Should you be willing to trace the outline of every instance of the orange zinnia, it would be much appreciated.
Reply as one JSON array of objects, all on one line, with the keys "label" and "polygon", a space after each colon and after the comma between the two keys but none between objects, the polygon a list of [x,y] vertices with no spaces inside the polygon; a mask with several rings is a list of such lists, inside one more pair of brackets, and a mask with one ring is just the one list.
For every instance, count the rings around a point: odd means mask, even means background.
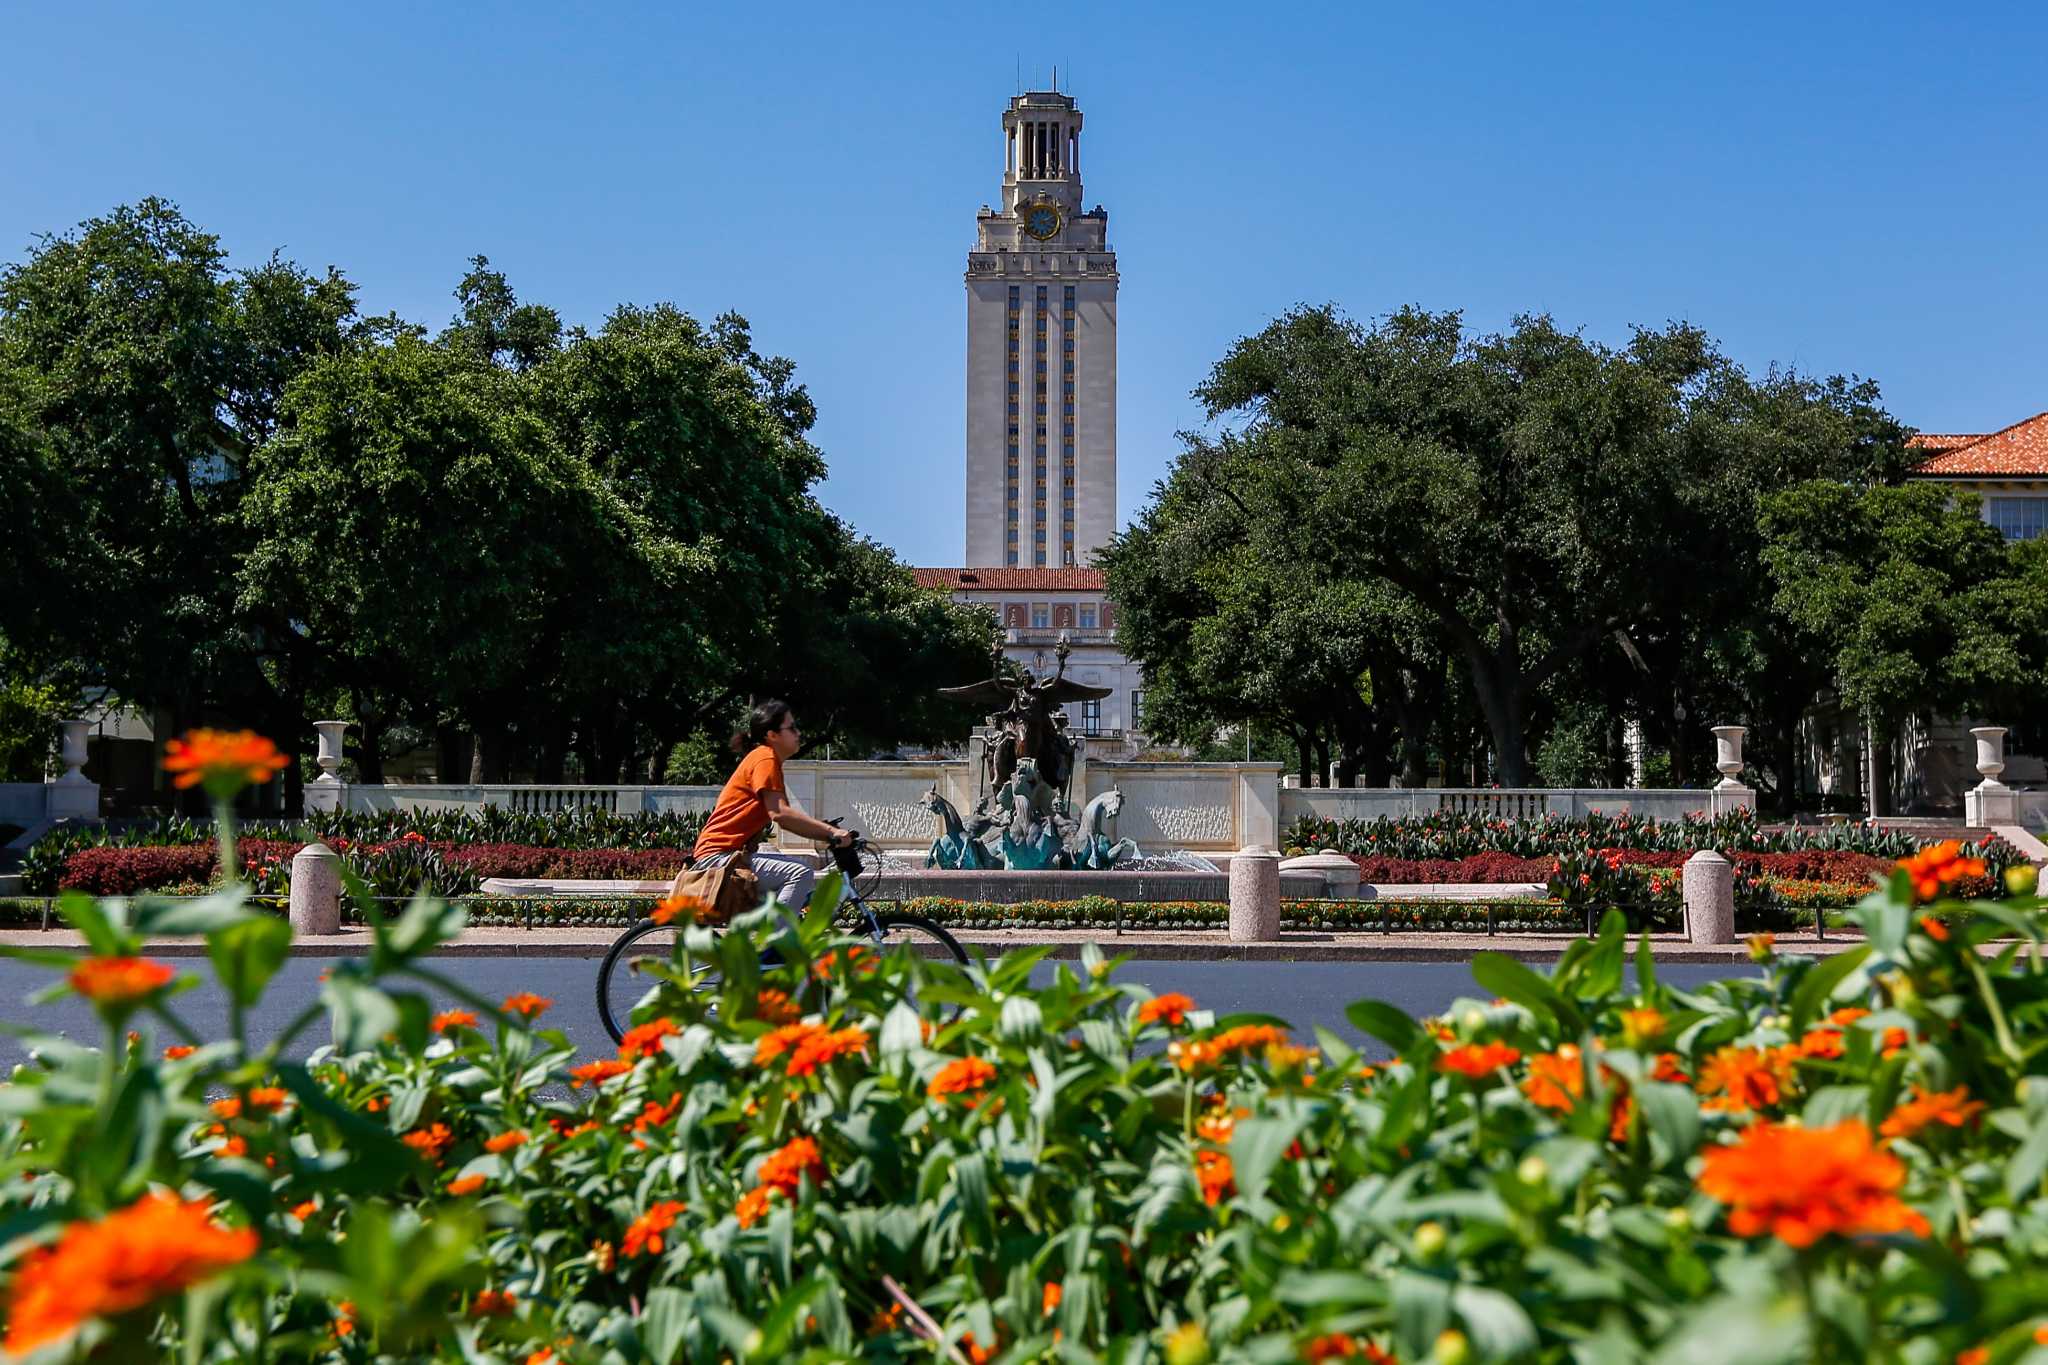
[{"label": "orange zinnia", "polygon": [[429,1027],[435,1034],[444,1034],[453,1029],[476,1029],[478,1025],[478,1017],[471,1011],[458,1009],[441,1012],[435,1015],[429,1020]]},{"label": "orange zinnia", "polygon": [[763,988],[757,994],[755,1004],[755,1017],[772,1025],[785,1025],[795,1022],[800,1016],[800,1010],[787,992],[773,988]]},{"label": "orange zinnia", "polygon": [[490,1137],[484,1145],[486,1151],[492,1154],[501,1154],[527,1144],[530,1140],[528,1134],[522,1130],[512,1130]]},{"label": "orange zinnia", "polygon": [[645,1101],[641,1113],[631,1122],[630,1131],[637,1133],[648,1131],[668,1122],[680,1108],[681,1098],[679,1094],[674,1096],[665,1104],[651,1100]]},{"label": "orange zinnia", "polygon": [[173,774],[173,787],[182,790],[203,784],[216,799],[231,796],[244,785],[266,783],[290,763],[271,741],[248,730],[230,732],[207,729],[196,729],[168,742],[162,765],[166,772]]},{"label": "orange zinnia", "polygon": [[517,1015],[530,1019],[537,1017],[551,1007],[554,1002],[551,998],[541,996],[532,992],[522,991],[509,996],[504,1000],[502,1008],[505,1013]]},{"label": "orange zinnia", "polygon": [[1961,1086],[1946,1092],[1932,1092],[1916,1084],[1914,1099],[1900,1106],[1881,1124],[1880,1133],[1887,1138],[1912,1138],[1928,1126],[1939,1125],[1960,1129],[1988,1107],[1984,1102],[1969,1099],[1967,1087]]},{"label": "orange zinnia", "polygon": [[1202,1148],[1195,1153],[1196,1173],[1205,1203],[1213,1207],[1235,1193],[1234,1167],[1230,1156],[1225,1152]]},{"label": "orange zinnia", "polygon": [[1553,1053],[1536,1054],[1530,1058],[1529,1075],[1522,1083],[1522,1091],[1536,1107],[1569,1114],[1584,1091],[1584,1073],[1581,1052],[1576,1045],[1565,1043]]},{"label": "orange zinnia", "polygon": [[474,1193],[483,1187],[486,1182],[485,1176],[477,1173],[450,1181],[445,1190],[450,1196],[463,1197]]},{"label": "orange zinnia", "polygon": [[1839,1059],[1844,1056],[1845,1047],[1843,1031],[1831,1028],[1816,1028],[1803,1035],[1794,1046],[1798,1056],[1829,1060]]},{"label": "orange zinnia", "polygon": [[828,1032],[821,1031],[803,1039],[790,1055],[786,1070],[787,1076],[798,1077],[812,1074],[818,1067],[839,1057],[859,1053],[867,1047],[870,1037],[866,1031],[852,1027]]},{"label": "orange zinnia", "polygon": [[1974,878],[1986,876],[1986,865],[1983,859],[1962,856],[1960,841],[1948,840],[1924,848],[1910,858],[1900,860],[1895,867],[1908,873],[1917,903],[1936,901],[1958,881],[1966,877]]},{"label": "orange zinnia", "polygon": [[196,1052],[197,1048],[190,1045],[174,1045],[164,1048],[163,1055],[164,1059],[168,1061],[180,1060],[191,1055]]},{"label": "orange zinnia", "polygon": [[1469,1044],[1451,1050],[1439,1056],[1435,1064],[1439,1070],[1458,1073],[1474,1081],[1484,1079],[1501,1068],[1511,1065],[1522,1057],[1519,1050],[1501,1043]]},{"label": "orange zinnia", "polygon": [[618,1076],[631,1072],[633,1068],[631,1063],[613,1057],[594,1061],[572,1069],[570,1075],[572,1087],[579,1087],[585,1083],[600,1084]]},{"label": "orange zinnia", "polygon": [[1355,1358],[1365,1361],[1369,1365],[1395,1365],[1395,1357],[1368,1341],[1361,1341],[1347,1334],[1333,1333],[1315,1337],[1303,1349],[1303,1359],[1312,1363],[1326,1360]]},{"label": "orange zinnia", "polygon": [[169,965],[131,956],[86,958],[69,973],[69,983],[74,991],[100,1005],[121,1007],[130,1006],[146,998],[169,983],[176,975],[175,969]]},{"label": "orange zinnia", "polygon": [[768,1211],[772,1199],[782,1192],[772,1186],[761,1186],[749,1191],[742,1196],[735,1207],[735,1217],[740,1227],[747,1228],[760,1220]]},{"label": "orange zinnia", "polygon": [[759,1185],[779,1189],[794,1199],[804,1177],[808,1176],[814,1185],[822,1185],[826,1176],[826,1169],[818,1143],[810,1137],[797,1137],[764,1159],[757,1174]]},{"label": "orange zinnia", "polygon": [[949,1096],[968,1096],[966,1103],[971,1108],[978,1102],[970,1093],[983,1089],[995,1079],[997,1072],[995,1066],[983,1058],[970,1056],[949,1061],[936,1073],[928,1086],[928,1096],[935,1101],[943,1104]]},{"label": "orange zinnia", "polygon": [[1157,996],[1143,1003],[1139,1008],[1137,1018],[1142,1025],[1163,1021],[1170,1026],[1178,1027],[1184,1022],[1187,1013],[1195,1009],[1195,1002],[1186,994],[1175,992]]},{"label": "orange zinnia", "polygon": [[154,1192],[97,1222],[72,1222],[55,1245],[33,1249],[23,1258],[9,1291],[5,1349],[16,1356],[61,1339],[89,1319],[123,1313],[189,1287],[255,1254],[260,1237],[252,1228],[228,1229],[213,1221],[207,1204]]},{"label": "orange zinnia", "polygon": [[661,1040],[667,1037],[680,1035],[681,1030],[672,1019],[664,1017],[628,1029],[620,1044],[618,1056],[628,1061],[638,1058],[650,1058],[660,1056],[662,1049]]},{"label": "orange zinnia", "polygon": [[1063,1299],[1063,1288],[1059,1282],[1049,1281],[1043,1286],[1042,1297],[1042,1316],[1049,1316],[1056,1311]]},{"label": "orange zinnia", "polygon": [[1920,917],[1919,924],[1923,931],[1927,933],[1929,937],[1939,942],[1948,940],[1950,936],[1948,927],[1940,920],[1930,915]]},{"label": "orange zinnia", "polygon": [[766,1066],[777,1058],[795,1049],[806,1040],[825,1031],[821,1024],[809,1022],[796,1022],[777,1027],[757,1040],[753,1060],[756,1066]]},{"label": "orange zinnia", "polygon": [[1170,1044],[1167,1053],[1180,1070],[1189,1071],[1216,1063],[1233,1054],[1261,1053],[1271,1046],[1288,1044],[1288,1035],[1284,1030],[1270,1025],[1243,1025],[1226,1030],[1210,1038]]},{"label": "orange zinnia", "polygon": [[1832,1232],[1850,1236],[1910,1231],[1925,1237],[1931,1232],[1925,1218],[1897,1197],[1907,1172],[1899,1159],[1877,1146],[1867,1125],[1858,1119],[1819,1129],[1787,1127],[1760,1120],[1744,1130],[1736,1144],[1707,1149],[1698,1183],[1701,1190],[1729,1207],[1729,1229],[1739,1236],[1774,1235],[1790,1246],[1803,1249]]},{"label": "orange zinnia", "polygon": [[1656,1008],[1644,1007],[1622,1011],[1621,1015],[1624,1042],[1631,1048],[1641,1048],[1652,1044],[1663,1035],[1668,1026],[1667,1017]]},{"label": "orange zinnia", "polygon": [[673,1225],[678,1215],[687,1209],[683,1201],[659,1201],[631,1222],[622,1240],[622,1251],[628,1258],[644,1254],[659,1254],[665,1246],[663,1234]]},{"label": "orange zinnia", "polygon": [[1714,1096],[1701,1107],[1716,1111],[1759,1110],[1780,1104],[1789,1077],[1790,1059],[1783,1051],[1726,1046],[1716,1051],[1702,1067],[1696,1088],[1700,1094]]},{"label": "orange zinnia", "polygon": [[289,1097],[287,1091],[280,1087],[268,1086],[261,1086],[248,1089],[244,1098],[249,1109],[254,1112],[275,1112],[283,1108]]},{"label": "orange zinnia", "polygon": [[417,1129],[401,1135],[400,1141],[412,1148],[424,1158],[438,1163],[447,1147],[452,1144],[453,1136],[446,1124],[437,1122],[423,1129]]},{"label": "orange zinnia", "polygon": [[654,924],[665,925],[680,917],[689,922],[710,918],[711,904],[701,898],[687,895],[672,895],[664,898],[649,915]]},{"label": "orange zinnia", "polygon": [[476,1294],[471,1307],[471,1317],[478,1318],[510,1315],[515,1309],[517,1301],[513,1292],[483,1289]]}]

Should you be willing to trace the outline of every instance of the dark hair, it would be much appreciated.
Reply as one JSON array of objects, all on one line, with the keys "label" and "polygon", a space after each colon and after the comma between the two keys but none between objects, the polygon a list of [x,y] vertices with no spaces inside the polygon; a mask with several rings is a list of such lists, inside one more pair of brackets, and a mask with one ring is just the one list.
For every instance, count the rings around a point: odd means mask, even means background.
[{"label": "dark hair", "polygon": [[767,735],[782,728],[792,711],[786,702],[771,698],[752,707],[746,728],[734,733],[729,743],[734,753],[743,755],[766,741]]}]

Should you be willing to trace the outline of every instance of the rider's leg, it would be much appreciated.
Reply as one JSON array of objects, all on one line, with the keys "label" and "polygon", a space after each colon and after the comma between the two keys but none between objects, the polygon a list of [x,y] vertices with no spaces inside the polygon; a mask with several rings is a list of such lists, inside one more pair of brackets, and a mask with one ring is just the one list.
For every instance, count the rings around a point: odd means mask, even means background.
[{"label": "rider's leg", "polygon": [[801,912],[809,903],[815,886],[816,872],[809,864],[795,859],[756,853],[751,865],[764,891],[774,896],[790,909]]}]

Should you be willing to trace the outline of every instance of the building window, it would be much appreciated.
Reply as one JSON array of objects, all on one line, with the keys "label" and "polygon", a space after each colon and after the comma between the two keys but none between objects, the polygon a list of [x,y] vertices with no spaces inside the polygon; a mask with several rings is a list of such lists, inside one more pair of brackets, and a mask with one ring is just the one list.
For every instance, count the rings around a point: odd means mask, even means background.
[{"label": "building window", "polygon": [[1048,605],[1043,604],[1033,604],[1031,611],[1031,624],[1034,629],[1047,629],[1050,624],[1050,617]]},{"label": "building window", "polygon": [[1143,714],[1144,692],[1140,690],[1133,690],[1130,694],[1130,725],[1133,730],[1141,730],[1143,723]]},{"label": "building window", "polygon": [[1064,286],[1063,295],[1066,306],[1072,307],[1076,297],[1076,287],[1071,285]]},{"label": "building window", "polygon": [[1019,552],[1011,548],[1006,555],[1006,566],[1011,567],[1016,567],[1019,563]]},{"label": "building window", "polygon": [[1076,566],[1075,553],[1071,547],[1067,547],[1064,553],[1064,565],[1071,568]]},{"label": "building window", "polygon": [[2048,535],[2048,496],[1994,496],[1984,499],[1984,519],[2009,540],[2029,540]]},{"label": "building window", "polygon": [[1018,308],[1021,303],[1021,286],[1011,285],[1008,290],[1008,300],[1010,308]]},{"label": "building window", "polygon": [[1081,629],[1097,629],[1097,610],[1094,604],[1090,603],[1081,605],[1079,609],[1079,623]]},{"label": "building window", "polygon": [[1036,300],[1040,307],[1044,306],[1048,298],[1048,286],[1041,285],[1036,287]]},{"label": "building window", "polygon": [[1081,734],[1096,736],[1102,734],[1102,715],[1100,699],[1088,699],[1081,702],[1081,715],[1080,724]]},{"label": "building window", "polygon": [[1035,566],[1042,567],[1047,564],[1047,559],[1046,552],[1042,549],[1035,552]]}]

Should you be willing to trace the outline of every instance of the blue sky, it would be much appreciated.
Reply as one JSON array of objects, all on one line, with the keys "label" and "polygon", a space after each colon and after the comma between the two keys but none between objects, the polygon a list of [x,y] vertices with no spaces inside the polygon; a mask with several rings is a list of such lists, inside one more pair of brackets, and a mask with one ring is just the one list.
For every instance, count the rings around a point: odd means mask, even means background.
[{"label": "blue sky", "polygon": [[2036,83],[2048,16],[2040,6],[1829,5],[1299,6],[579,5],[0,5],[9,59],[0,99],[0,259],[19,259],[35,236],[154,192],[174,199],[246,264],[276,249],[308,266],[338,265],[360,285],[364,309],[441,324],[467,256],[486,253],[522,295],[591,325],[622,300],[746,314],[762,349],[792,357],[818,403],[828,505],[917,564],[957,564],[963,541],[964,264],[977,208],[997,197],[1002,103],[1055,65],[1085,111],[1087,201],[1106,205],[1120,264],[1120,504],[1126,518],[1143,503],[1199,412],[1187,394],[1231,341],[1299,302],[1333,302],[1363,318],[1413,301],[1491,327],[1536,310],[1612,342],[1636,322],[1697,321],[1743,363],[1875,376],[1895,413],[1926,430],[1989,430],[2048,408],[2048,111]]}]

